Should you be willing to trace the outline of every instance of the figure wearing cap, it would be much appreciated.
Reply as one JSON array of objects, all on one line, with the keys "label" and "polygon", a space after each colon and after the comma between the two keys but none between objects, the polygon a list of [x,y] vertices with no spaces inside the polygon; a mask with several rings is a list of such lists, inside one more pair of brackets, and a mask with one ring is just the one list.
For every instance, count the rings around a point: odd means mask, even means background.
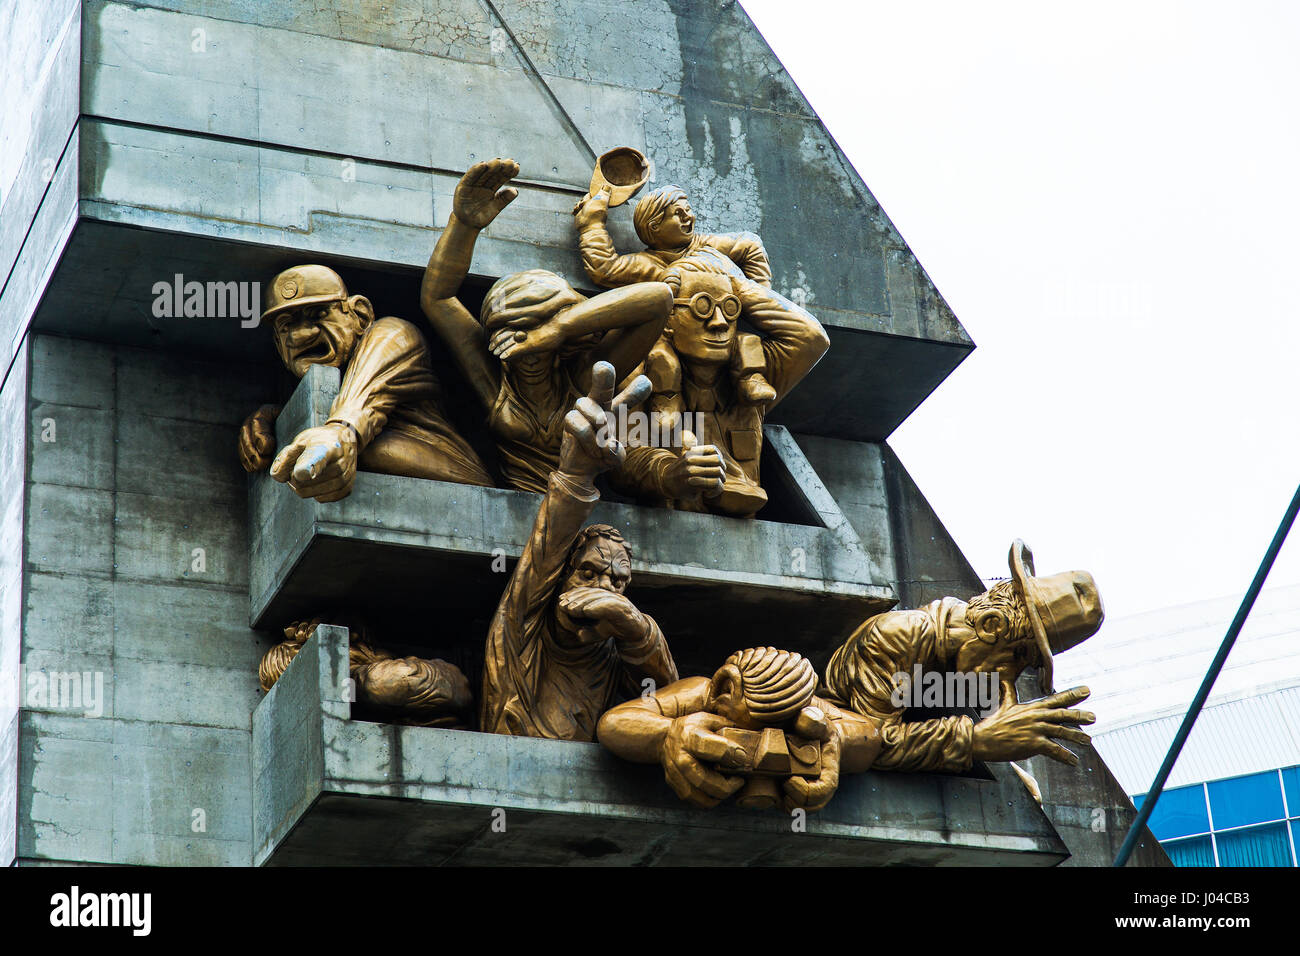
[{"label": "figure wearing cap", "polygon": [[275,448],[274,421],[279,412],[278,406],[262,406],[244,422],[239,443],[241,462],[250,473],[269,467],[273,479],[288,483],[299,496],[324,502],[339,500],[350,493],[358,466],[372,472],[486,486],[495,484],[472,448],[453,428],[442,411],[440,390],[430,366],[426,343],[415,325],[396,317],[375,318],[368,298],[349,294],[339,274],[321,265],[303,265],[281,272],[269,285],[263,319],[271,325],[278,354],[289,371],[300,379],[313,364],[342,369],[341,386],[325,425],[304,430],[271,461]]},{"label": "figure wearing cap", "polygon": [[[834,702],[881,722],[883,748],[873,767],[901,771],[964,771],[975,761],[1012,761],[1042,754],[1075,766],[1079,759],[1058,741],[1086,744],[1091,738],[1077,726],[1095,722],[1092,713],[1072,708],[1090,695],[1085,686],[1053,694],[1052,658],[1095,634],[1103,620],[1103,607],[1092,575],[1080,570],[1035,578],[1031,552],[1019,539],[1009,552],[1012,578],[965,602],[948,596],[919,609],[889,611],[870,618],[833,654],[823,677],[820,693]],[[998,674],[1002,699],[996,711],[978,722],[965,715],[905,723],[902,718],[906,708],[895,705],[899,676],[913,673],[919,665],[922,671]],[[1027,667],[1037,667],[1044,698],[1020,704],[1014,682]]]},{"label": "figure wearing cap", "polygon": [[707,809],[733,796],[737,805],[751,808],[822,809],[837,791],[840,773],[869,770],[881,747],[878,723],[816,695],[817,675],[811,663],[797,653],[762,646],[733,653],[711,678],[689,677],[610,709],[598,724],[598,741],[620,757],[636,762],[661,764],[668,784],[681,799]]}]

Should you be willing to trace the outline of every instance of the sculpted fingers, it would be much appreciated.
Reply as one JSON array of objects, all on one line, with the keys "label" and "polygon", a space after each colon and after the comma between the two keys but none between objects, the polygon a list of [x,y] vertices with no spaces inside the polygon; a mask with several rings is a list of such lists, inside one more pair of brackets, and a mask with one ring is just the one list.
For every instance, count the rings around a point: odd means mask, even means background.
[{"label": "sculpted fingers", "polygon": [[732,795],[743,786],[744,777],[730,777],[709,768],[688,753],[680,753],[670,763],[692,790],[703,794],[712,800],[714,804]]},{"label": "sculpted fingers", "polygon": [[1039,702],[1042,706],[1053,708],[1068,708],[1084,700],[1090,696],[1090,690],[1085,686],[1079,686],[1050,696]]},{"label": "sculpted fingers", "polygon": [[639,405],[649,398],[653,387],[648,377],[639,374],[629,385],[612,400],[611,411],[617,412],[622,407]]},{"label": "sculpted fingers", "polygon": [[270,470],[271,477],[275,480],[281,482],[287,481],[292,475],[295,463],[305,447],[300,441],[296,440],[281,450],[272,463]]},{"label": "sculpted fingers", "polygon": [[610,408],[614,393],[616,373],[613,365],[608,362],[602,361],[594,364],[592,370],[591,385],[587,398],[598,406],[602,410]]},{"label": "sculpted fingers", "polygon": [[1048,722],[1070,724],[1091,724],[1096,722],[1095,714],[1089,711],[1074,709],[1050,709],[1039,715],[1040,720]]},{"label": "sculpted fingers", "polygon": [[709,809],[721,802],[720,798],[712,798],[694,788],[685,778],[675,764],[668,762],[664,764],[665,780],[680,799],[702,809]]},{"label": "sculpted fingers", "polygon": [[1090,743],[1091,739],[1090,735],[1083,731],[1070,727],[1054,724],[1040,724],[1034,729],[1045,737],[1067,740],[1077,744],[1085,745]]}]

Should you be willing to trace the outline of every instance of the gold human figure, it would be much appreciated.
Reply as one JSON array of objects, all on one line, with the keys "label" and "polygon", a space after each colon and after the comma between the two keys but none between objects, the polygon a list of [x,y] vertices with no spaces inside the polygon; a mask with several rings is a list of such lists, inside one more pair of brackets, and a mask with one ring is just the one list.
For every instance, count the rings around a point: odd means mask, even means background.
[{"label": "gold human figure", "polygon": [[620,380],[636,369],[658,337],[672,307],[672,291],[662,282],[642,282],[587,298],[557,274],[537,269],[502,277],[489,289],[477,321],[455,297],[470,268],[476,238],[519,193],[508,184],[520,171],[515,161],[500,158],[474,164],[456,187],[451,215],[426,268],[421,291],[422,307],[486,413],[497,446],[502,471],[510,487],[545,493],[550,473],[557,468],[565,415],[590,389],[591,365],[599,360],[612,363]]},{"label": "gold human figure", "polygon": [[342,369],[341,386],[325,425],[304,430],[272,460],[275,449],[274,422],[280,407],[266,404],[250,415],[241,429],[238,448],[242,465],[250,473],[270,468],[273,479],[288,483],[299,496],[325,502],[339,500],[350,493],[358,467],[371,472],[489,486],[494,482],[469,444],[454,430],[442,411],[440,390],[429,364],[427,345],[415,325],[393,316],[375,319],[369,299],[348,292],[339,274],[321,265],[301,265],[278,274],[268,286],[263,317],[272,327],[276,348],[286,368],[300,379],[313,364]]},{"label": "gold human figure", "polygon": [[606,413],[646,397],[650,385],[642,376],[615,399],[615,371],[609,363],[598,363],[591,373],[591,394],[579,399],[563,420],[563,436],[557,468],[552,472],[531,535],[498,605],[486,642],[483,685],[480,703],[480,730],[504,734],[591,741],[601,714],[616,701],[641,691],[641,682],[648,679],[658,686],[677,681],[677,668],[656,621],[636,608],[623,593],[631,577],[631,550],[617,530],[602,524],[579,530],[600,497],[592,482],[598,474],[618,466],[625,450],[607,426]]},{"label": "gold human figure", "polygon": [[[1086,744],[1091,738],[1077,726],[1095,722],[1093,713],[1073,708],[1090,695],[1086,686],[1052,694],[1052,657],[1095,634],[1105,617],[1100,597],[1091,574],[1078,570],[1036,579],[1030,551],[1017,539],[1009,554],[1012,578],[965,602],[948,596],[919,609],[884,612],[867,620],[833,655],[826,669],[820,693],[830,700],[881,722],[883,747],[875,768],[905,771],[963,771],[975,761],[1012,761],[1040,754],[1076,766],[1079,759],[1057,740]],[[959,674],[995,673],[1002,691],[998,710],[978,722],[965,715],[904,723],[907,707],[898,705],[900,676],[914,674],[918,665],[922,671],[954,671]],[[1014,682],[1026,667],[1038,666],[1045,698],[1023,703],[1018,701]]]},{"label": "gold human figure", "polygon": [[[391,723],[450,728],[465,728],[471,715],[472,697],[468,681],[457,666],[440,659],[428,659],[411,656],[399,658],[372,643],[364,625],[349,626],[349,672],[354,682],[355,700],[370,714]],[[324,618],[310,620],[294,622],[284,629],[285,640],[268,650],[259,665],[259,680],[263,690],[270,691]]]},{"label": "gold human figure", "polygon": [[738,805],[755,808],[822,809],[837,791],[840,773],[868,770],[880,749],[877,723],[815,695],[817,676],[810,662],[795,653],[764,647],[735,652],[711,678],[689,677],[610,709],[598,725],[598,741],[620,757],[636,762],[661,764],[668,783],[679,797],[698,807],[708,808],[734,796]]}]

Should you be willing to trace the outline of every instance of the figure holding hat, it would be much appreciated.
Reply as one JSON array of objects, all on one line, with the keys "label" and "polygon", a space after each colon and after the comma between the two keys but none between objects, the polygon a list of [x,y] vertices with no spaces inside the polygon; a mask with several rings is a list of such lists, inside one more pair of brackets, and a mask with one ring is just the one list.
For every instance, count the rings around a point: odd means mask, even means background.
[{"label": "figure holding hat", "polygon": [[[639,281],[666,280],[672,267],[738,276],[766,289],[771,287],[771,268],[763,243],[755,233],[707,234],[694,232],[695,216],[685,191],[675,185],[662,186],[643,197],[634,208],[633,223],[638,236],[647,246],[645,250],[619,256],[605,225],[612,190],[607,184],[589,194],[574,208],[584,266],[593,282],[605,287],[616,287]],[[737,333],[730,354],[730,372],[739,398],[750,405],[766,405],[777,399],[777,392],[765,377],[766,365],[760,337],[749,333]],[[651,410],[670,424],[672,417],[686,411],[681,398],[681,365],[672,347],[661,339],[647,357],[645,372],[652,383]]]},{"label": "figure holding hat", "polygon": [[[1073,708],[1090,695],[1084,686],[1053,694],[1052,657],[1094,635],[1104,619],[1101,600],[1092,576],[1082,570],[1035,578],[1031,552],[1017,539],[1010,551],[1012,578],[965,602],[948,596],[919,609],[889,611],[870,618],[833,654],[823,677],[821,694],[836,703],[882,722],[883,748],[873,767],[901,771],[965,771],[975,761],[1011,761],[1042,754],[1067,764],[1078,765],[1078,757],[1057,741],[1087,744],[1091,738],[1077,726],[1095,722],[1094,714]],[[897,705],[899,682],[917,669],[962,674],[997,673],[1001,688],[1002,701],[994,713],[977,722],[965,715],[906,723],[901,719],[907,708]],[[1027,667],[1037,667],[1045,698],[1024,703],[1018,702],[1014,681]]]},{"label": "figure holding hat", "polygon": [[452,426],[442,410],[440,388],[430,366],[427,346],[417,327],[399,317],[376,317],[367,297],[349,294],[339,274],[322,265],[300,265],[278,274],[268,286],[263,320],[271,326],[277,350],[287,370],[300,379],[313,364],[342,369],[341,385],[325,425],[304,430],[272,460],[275,450],[274,422],[280,408],[266,404],[250,415],[241,429],[239,444],[240,461],[249,473],[269,468],[275,481],[287,482],[299,496],[329,503],[349,495],[358,467],[372,472],[492,487],[493,481],[471,446]]},{"label": "figure holding hat", "polygon": [[455,190],[451,214],[428,263],[421,288],[421,306],[484,409],[497,447],[502,472],[509,487],[546,494],[550,473],[558,467],[564,416],[589,390],[594,362],[611,362],[620,381],[637,369],[658,337],[672,308],[672,291],[662,282],[641,282],[589,298],[576,291],[561,275],[545,270],[530,270],[501,277],[487,292],[477,321],[456,296],[469,271],[477,237],[519,193],[509,182],[520,173],[514,160],[498,158],[474,164],[462,177]]}]

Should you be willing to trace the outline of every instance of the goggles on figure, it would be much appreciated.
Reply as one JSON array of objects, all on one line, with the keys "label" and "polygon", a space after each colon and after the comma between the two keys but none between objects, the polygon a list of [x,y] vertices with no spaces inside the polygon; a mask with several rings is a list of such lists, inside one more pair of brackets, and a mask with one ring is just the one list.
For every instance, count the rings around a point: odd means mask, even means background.
[{"label": "goggles on figure", "polygon": [[716,309],[720,309],[725,317],[729,319],[736,319],[741,313],[741,301],[735,294],[728,294],[716,299],[708,292],[701,291],[688,298],[674,298],[674,305],[688,307],[693,314],[701,319],[707,319],[711,317]]}]

